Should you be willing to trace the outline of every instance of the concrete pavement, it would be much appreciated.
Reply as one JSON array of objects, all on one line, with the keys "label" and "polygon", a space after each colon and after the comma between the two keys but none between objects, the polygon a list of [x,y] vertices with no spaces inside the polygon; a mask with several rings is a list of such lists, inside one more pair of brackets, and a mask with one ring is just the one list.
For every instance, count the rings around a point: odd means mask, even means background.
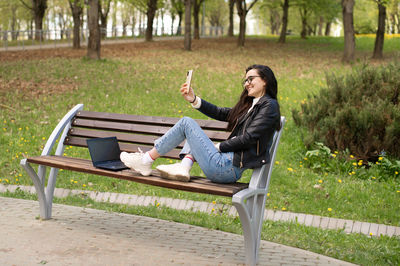
[{"label": "concrete pavement", "polygon": [[[243,244],[243,236],[194,226],[134,215],[130,215],[56,204],[53,205],[53,219],[45,221],[36,218],[39,212],[39,207],[37,201],[0,197],[0,265],[114,265],[242,265],[245,260]],[[259,265],[352,265],[352,264],[303,250],[265,241],[261,241]]]}]

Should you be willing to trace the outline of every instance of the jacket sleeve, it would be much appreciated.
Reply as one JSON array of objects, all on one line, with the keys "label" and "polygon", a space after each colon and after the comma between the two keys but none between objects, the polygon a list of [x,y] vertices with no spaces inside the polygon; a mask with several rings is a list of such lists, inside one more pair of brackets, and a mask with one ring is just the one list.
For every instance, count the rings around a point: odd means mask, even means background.
[{"label": "jacket sleeve", "polygon": [[267,101],[260,106],[257,113],[251,116],[244,121],[244,132],[239,132],[237,136],[220,143],[220,152],[229,152],[236,151],[245,150],[249,148],[257,142],[263,134],[265,134],[270,130],[274,130],[277,126],[277,121],[280,121],[279,107],[275,101]]},{"label": "jacket sleeve", "polygon": [[207,116],[214,119],[221,121],[227,121],[227,118],[231,108],[223,107],[219,107],[213,104],[208,102],[203,99],[201,99],[201,105],[199,109],[198,110]]}]

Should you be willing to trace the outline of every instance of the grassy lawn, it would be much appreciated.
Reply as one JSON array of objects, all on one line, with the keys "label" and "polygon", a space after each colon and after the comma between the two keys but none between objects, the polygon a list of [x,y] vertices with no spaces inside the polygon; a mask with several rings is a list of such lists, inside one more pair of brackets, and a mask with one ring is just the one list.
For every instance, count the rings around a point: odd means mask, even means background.
[{"label": "grassy lawn", "polygon": [[[86,50],[57,49],[51,50],[0,53],[0,113],[1,117],[0,152],[0,182],[5,183],[31,185],[31,181],[18,164],[23,156],[39,155],[44,144],[59,120],[74,104],[83,103],[86,110],[146,115],[157,115],[177,117],[188,116],[195,118],[207,118],[188,105],[181,97],[178,89],[185,79],[186,69],[195,69],[193,83],[196,93],[202,97],[221,106],[232,106],[237,100],[242,89],[240,84],[247,66],[256,63],[269,65],[275,72],[279,85],[278,99],[281,105],[281,112],[287,119],[270,187],[270,193],[266,208],[285,209],[289,211],[400,226],[400,181],[394,179],[384,182],[356,179],[350,176],[339,176],[328,173],[317,173],[301,166],[306,151],[301,138],[307,133],[295,127],[291,115],[291,110],[299,107],[301,101],[325,86],[325,73],[349,73],[353,66],[341,64],[343,39],[322,37],[303,40],[292,36],[285,45],[276,44],[276,38],[261,38],[248,38],[245,49],[236,48],[236,39],[217,39],[193,41],[193,52],[183,52],[183,41],[170,41],[113,45],[102,47],[102,60],[94,62],[83,59]],[[57,182],[57,187],[149,195],[229,203],[231,199],[158,188],[130,182],[61,170]],[[374,242],[372,246],[365,244],[365,253],[378,254],[373,251],[373,245],[382,245],[380,263],[393,263],[381,258],[399,248],[399,238],[380,239],[346,235],[342,232],[329,232],[327,238],[331,239],[315,245],[314,251],[337,257],[344,242],[355,243],[361,238],[362,243]],[[295,246],[300,239],[306,249],[311,249],[306,243],[324,232],[299,226],[276,223],[266,223],[265,239]],[[374,38],[357,38],[357,57],[355,65],[362,63],[380,65],[400,58],[400,38],[385,39],[384,61],[371,61]],[[86,150],[68,146],[65,153],[70,156],[89,157]],[[353,251],[340,258],[368,265],[371,260],[362,262]],[[181,214],[180,222],[191,223],[189,215]],[[248,182],[251,172],[247,170],[241,181]],[[196,166],[191,174],[203,175]],[[156,211],[144,210],[143,215]],[[274,232],[272,237],[268,232]]]}]

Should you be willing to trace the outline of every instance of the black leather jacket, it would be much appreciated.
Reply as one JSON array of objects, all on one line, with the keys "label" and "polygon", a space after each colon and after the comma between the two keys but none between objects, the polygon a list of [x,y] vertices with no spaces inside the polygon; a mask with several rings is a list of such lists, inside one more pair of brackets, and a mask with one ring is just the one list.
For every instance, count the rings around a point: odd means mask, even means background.
[{"label": "black leather jacket", "polygon": [[[272,143],[272,138],[275,131],[280,128],[280,111],[278,101],[265,94],[254,106],[252,110],[239,118],[235,126],[227,140],[222,142],[219,147],[221,152],[234,152],[233,165],[242,168],[257,168],[270,161],[269,149]],[[201,100],[201,105],[199,109],[202,113],[214,119],[222,121],[226,121],[231,108],[225,108],[218,107],[202,99]]]}]

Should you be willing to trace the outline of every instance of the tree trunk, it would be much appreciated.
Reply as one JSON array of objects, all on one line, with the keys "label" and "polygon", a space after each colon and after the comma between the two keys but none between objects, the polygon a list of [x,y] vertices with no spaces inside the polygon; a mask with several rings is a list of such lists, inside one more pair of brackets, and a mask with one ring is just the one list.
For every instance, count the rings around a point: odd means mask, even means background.
[{"label": "tree trunk", "polygon": [[153,39],[153,25],[154,19],[157,9],[157,0],[148,0],[147,5],[147,25],[145,39],[147,41],[152,41]]},{"label": "tree trunk", "polygon": [[237,12],[240,19],[239,26],[238,47],[244,47],[245,41],[246,20],[246,5],[244,1],[245,0],[236,0],[236,2]]},{"label": "tree trunk", "polygon": [[289,4],[289,0],[285,0],[283,6],[283,13],[282,22],[282,26],[280,34],[279,43],[285,43],[286,39],[286,35],[288,22],[288,16]]},{"label": "tree trunk", "polygon": [[178,11],[178,25],[176,33],[176,35],[182,35],[182,24],[183,12]]},{"label": "tree trunk", "polygon": [[99,23],[98,24],[99,18],[99,0],[88,0],[88,20],[89,34],[87,52],[87,57],[90,59],[100,59],[101,37]]},{"label": "tree trunk", "polygon": [[300,7],[300,13],[301,17],[302,27],[301,34],[300,34],[302,39],[306,39],[307,33],[307,10],[305,9],[301,9]]},{"label": "tree trunk", "polygon": [[354,31],[353,16],[354,0],[342,0],[341,4],[342,4],[343,25],[344,27],[344,53],[342,61],[347,62],[354,60],[355,50],[355,40]]},{"label": "tree trunk", "polygon": [[233,37],[234,35],[234,18],[233,14],[234,12],[234,8],[235,0],[229,0],[229,22],[228,33],[228,37]]},{"label": "tree trunk", "polygon": [[69,3],[71,10],[73,18],[74,25],[73,26],[73,49],[79,49],[80,47],[80,34],[81,20],[81,16],[83,12],[83,9],[81,5],[77,1],[73,1],[69,0]]},{"label": "tree trunk", "polygon": [[101,30],[101,38],[104,39],[107,37],[107,20],[110,9],[111,0],[107,0],[106,5],[106,6],[103,11],[103,7],[101,4],[101,0],[99,0],[99,12],[101,24],[100,28]]},{"label": "tree trunk", "polygon": [[331,26],[331,22],[327,22],[326,24],[325,31],[325,36],[329,36],[330,34]]},{"label": "tree trunk", "polygon": [[190,51],[191,49],[191,0],[185,0],[185,29],[184,44],[184,48],[186,51]]},{"label": "tree trunk", "polygon": [[324,20],[323,16],[320,16],[320,19],[318,27],[318,36],[322,36],[322,30],[324,22]]},{"label": "tree trunk", "polygon": [[204,0],[194,0],[193,12],[194,20],[194,39],[200,39],[199,22],[199,15],[201,4],[202,4]]},{"label": "tree trunk", "polygon": [[32,0],[32,9],[34,14],[35,28],[35,39],[38,40],[42,40],[43,38],[42,28],[44,15],[47,8],[47,0]]},{"label": "tree trunk", "polygon": [[378,27],[376,35],[375,45],[373,54],[373,58],[376,59],[382,59],[383,57],[384,36],[385,30],[386,10],[386,6],[381,2],[383,1],[378,1],[379,16],[378,19]]}]

